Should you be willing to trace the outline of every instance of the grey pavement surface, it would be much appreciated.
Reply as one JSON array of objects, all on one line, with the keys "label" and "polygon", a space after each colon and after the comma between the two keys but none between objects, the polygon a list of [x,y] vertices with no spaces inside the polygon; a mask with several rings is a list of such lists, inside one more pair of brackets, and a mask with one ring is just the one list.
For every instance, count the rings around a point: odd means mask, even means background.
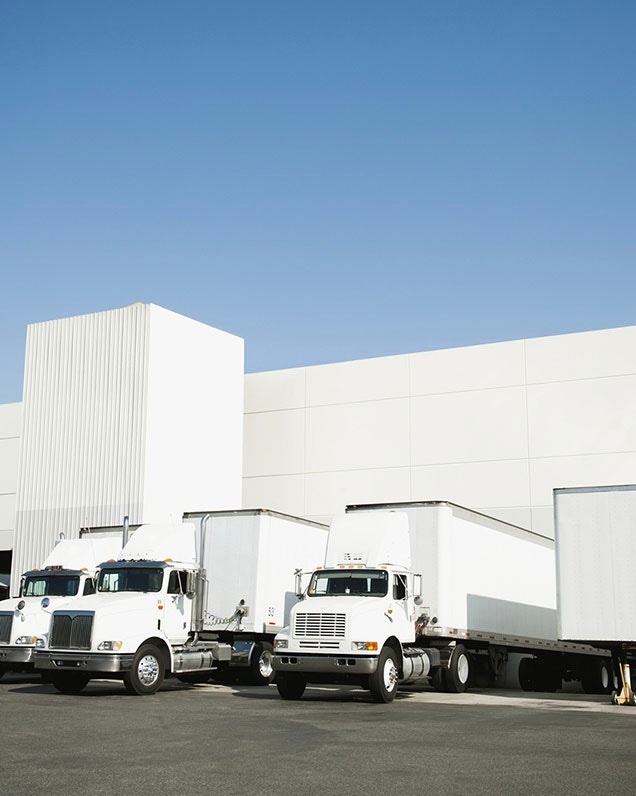
[{"label": "grey pavement surface", "polygon": [[119,682],[93,681],[80,695],[66,696],[27,676],[9,675],[0,681],[0,792],[1,796],[100,794],[165,794],[243,796],[258,794],[322,796],[385,796],[399,792],[413,794],[514,794],[520,796],[542,794],[636,794],[635,740],[636,736],[636,708],[611,705],[609,697],[567,693],[541,695],[512,691],[473,691],[462,695],[440,694],[422,686],[403,690],[392,705],[375,705],[362,689],[308,688],[301,702],[280,701],[275,688],[211,685],[186,686],[171,680],[154,697],[129,697]]}]

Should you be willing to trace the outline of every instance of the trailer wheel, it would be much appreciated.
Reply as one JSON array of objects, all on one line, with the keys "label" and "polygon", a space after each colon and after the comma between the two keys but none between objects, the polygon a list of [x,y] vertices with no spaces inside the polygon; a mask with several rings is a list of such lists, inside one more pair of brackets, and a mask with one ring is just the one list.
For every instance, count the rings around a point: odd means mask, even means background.
[{"label": "trailer wheel", "polygon": [[399,675],[397,664],[397,656],[395,651],[389,646],[385,646],[382,650],[379,658],[376,671],[369,676],[369,687],[374,702],[385,703],[391,702],[395,697],[397,690]]},{"label": "trailer wheel", "polygon": [[445,673],[445,678],[447,686],[450,692],[455,693],[463,693],[467,688],[471,673],[471,663],[469,654],[463,645],[458,644],[453,651],[448,669]]},{"label": "trailer wheel", "polygon": [[160,651],[152,644],[146,644],[141,646],[134,657],[130,671],[124,673],[124,684],[127,691],[135,695],[150,695],[156,692],[163,683],[165,672],[165,666],[163,657]]},{"label": "trailer wheel", "polygon": [[91,679],[89,675],[79,672],[68,672],[57,672],[50,675],[48,681],[55,689],[64,694],[78,694],[83,690]]},{"label": "trailer wheel", "polygon": [[254,685],[263,686],[269,685],[274,681],[275,675],[272,662],[273,654],[273,649],[272,645],[266,642],[255,644],[251,656],[249,670],[249,682]]},{"label": "trailer wheel", "polygon": [[602,658],[593,658],[586,662],[581,679],[581,684],[584,691],[591,694],[610,694],[616,686],[610,661]]},{"label": "trailer wheel", "polygon": [[279,673],[276,678],[276,683],[279,694],[282,699],[289,700],[299,700],[302,696],[306,687],[306,680],[297,674],[289,673]]}]

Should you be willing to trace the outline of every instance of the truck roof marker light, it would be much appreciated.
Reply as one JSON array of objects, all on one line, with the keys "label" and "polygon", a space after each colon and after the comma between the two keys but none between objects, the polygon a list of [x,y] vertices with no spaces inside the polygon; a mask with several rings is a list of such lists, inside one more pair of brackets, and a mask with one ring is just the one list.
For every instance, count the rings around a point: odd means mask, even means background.
[{"label": "truck roof marker light", "polygon": [[166,563],[172,563],[173,559],[169,557],[168,557],[164,559],[165,564]]}]

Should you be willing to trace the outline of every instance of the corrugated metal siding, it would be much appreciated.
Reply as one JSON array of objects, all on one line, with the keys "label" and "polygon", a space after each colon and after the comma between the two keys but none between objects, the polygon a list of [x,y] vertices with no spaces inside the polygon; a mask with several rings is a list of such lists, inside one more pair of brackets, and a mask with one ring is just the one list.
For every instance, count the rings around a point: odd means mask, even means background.
[{"label": "corrugated metal siding", "polygon": [[39,565],[61,531],[69,538],[77,536],[80,527],[118,525],[127,513],[132,524],[138,522],[143,493],[148,355],[148,327],[149,305],[138,304],[122,309],[28,326],[25,369],[23,434],[16,504],[16,520],[12,594],[16,591],[19,573],[30,567]]}]

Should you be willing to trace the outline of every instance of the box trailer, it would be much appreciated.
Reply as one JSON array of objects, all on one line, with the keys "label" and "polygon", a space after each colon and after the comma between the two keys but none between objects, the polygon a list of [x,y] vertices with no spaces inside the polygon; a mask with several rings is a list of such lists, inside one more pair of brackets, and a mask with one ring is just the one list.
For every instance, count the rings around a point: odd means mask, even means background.
[{"label": "box trailer", "polygon": [[560,488],[554,490],[555,543],[556,547],[558,628],[559,637],[617,649],[636,651],[636,485]]},{"label": "box trailer", "polygon": [[131,535],[116,561],[106,562],[99,568],[96,593],[53,613],[48,648],[36,652],[35,665],[60,692],[79,692],[93,677],[122,679],[128,692],[141,695],[154,693],[168,675],[186,682],[205,682],[213,675],[237,669],[259,685],[272,682],[274,675],[271,662],[273,638],[287,621],[295,596],[296,570],[311,569],[324,558],[327,526],[264,509],[189,513],[179,525],[143,525]]},{"label": "box trailer", "polygon": [[611,688],[609,655],[590,646],[558,641],[557,628],[554,542],[549,538],[449,502],[422,502],[347,506],[347,512],[332,522],[323,569],[314,572],[302,601],[293,607],[290,626],[276,637],[274,659],[279,691],[284,698],[299,698],[308,682],[354,683],[368,687],[377,701],[392,701],[398,684],[427,678],[438,690],[464,691],[470,683],[495,684],[500,679],[511,653],[522,653],[518,681],[525,690],[557,690],[564,680],[581,680],[586,690],[602,692]]}]

